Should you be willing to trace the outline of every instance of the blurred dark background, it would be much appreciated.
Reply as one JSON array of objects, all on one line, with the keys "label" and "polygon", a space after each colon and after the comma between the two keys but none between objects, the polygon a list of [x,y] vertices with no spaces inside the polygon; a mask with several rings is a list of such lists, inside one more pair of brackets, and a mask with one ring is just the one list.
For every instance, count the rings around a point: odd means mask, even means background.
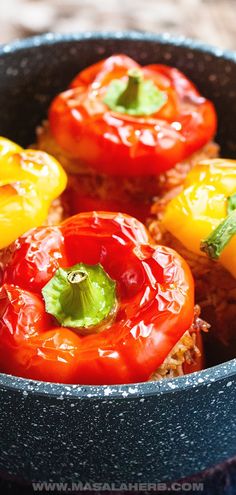
[{"label": "blurred dark background", "polygon": [[63,32],[93,30],[123,30],[127,29],[144,30],[155,32],[167,31],[173,34],[189,36],[225,48],[236,49],[235,33],[236,13],[236,0],[0,0],[0,43],[7,42],[15,38],[23,37],[50,31]]}]

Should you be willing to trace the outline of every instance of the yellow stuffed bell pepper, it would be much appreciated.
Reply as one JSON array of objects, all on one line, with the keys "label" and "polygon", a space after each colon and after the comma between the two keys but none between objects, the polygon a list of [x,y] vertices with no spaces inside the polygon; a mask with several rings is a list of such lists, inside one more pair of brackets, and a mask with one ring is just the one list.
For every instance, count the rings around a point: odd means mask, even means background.
[{"label": "yellow stuffed bell pepper", "polygon": [[4,248],[17,238],[28,230],[44,223],[47,218],[49,209],[52,201],[62,193],[66,186],[67,180],[65,172],[57,161],[45,152],[37,151],[32,149],[24,150],[16,144],[5,138],[0,137],[0,249]]},{"label": "yellow stuffed bell pepper", "polygon": [[164,228],[168,231],[176,238],[187,248],[194,253],[208,256],[212,259],[219,260],[226,269],[236,278],[236,174],[236,161],[223,159],[214,159],[201,162],[191,170],[187,177],[182,192],[169,202],[165,211],[163,219]]}]

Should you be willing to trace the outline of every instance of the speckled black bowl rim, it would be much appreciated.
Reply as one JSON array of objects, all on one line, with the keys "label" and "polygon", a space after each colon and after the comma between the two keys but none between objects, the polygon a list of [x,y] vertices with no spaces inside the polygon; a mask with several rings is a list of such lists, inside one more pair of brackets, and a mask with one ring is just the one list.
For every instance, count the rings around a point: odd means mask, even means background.
[{"label": "speckled black bowl rim", "polygon": [[[55,396],[59,399],[64,399],[65,396],[70,397],[88,399],[98,398],[102,399],[115,398],[119,397],[124,398],[146,397],[150,395],[174,393],[178,391],[201,386],[210,386],[212,382],[228,379],[226,386],[232,385],[231,379],[236,373],[236,359],[234,359],[213,367],[191,374],[172,379],[167,379],[156,382],[145,382],[134,384],[94,386],[70,385],[37,381],[13,376],[0,373],[0,388],[16,390],[22,393],[26,396],[30,394]],[[236,63],[236,52],[225,50],[197,41],[182,36],[174,37],[167,33],[158,34],[132,31],[100,32],[92,32],[88,31],[83,33],[60,34],[50,33],[21,40],[16,40],[11,43],[0,46],[0,56],[43,45],[50,45],[76,41],[84,41],[93,40],[97,41],[108,40],[126,40],[154,42],[165,45],[184,47],[231,61]]]}]

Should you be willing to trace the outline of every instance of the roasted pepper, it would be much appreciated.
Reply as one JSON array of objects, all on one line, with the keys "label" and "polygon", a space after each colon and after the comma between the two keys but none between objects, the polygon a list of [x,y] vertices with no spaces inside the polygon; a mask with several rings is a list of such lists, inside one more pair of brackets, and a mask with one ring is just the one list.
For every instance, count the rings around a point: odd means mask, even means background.
[{"label": "roasted pepper", "polygon": [[29,149],[24,150],[16,144],[5,138],[0,137],[0,242],[0,249],[5,247],[22,234],[31,228],[40,225],[46,220],[51,202],[62,193],[66,186],[66,175],[62,168],[54,158],[43,152]]},{"label": "roasted pepper", "polygon": [[[124,176],[156,175],[172,167],[205,145],[214,136],[216,129],[216,114],[212,103],[201,96],[193,84],[177,69],[162,65],[149,65],[143,68],[126,55],[115,55],[84,70],[74,79],[69,89],[55,98],[50,107],[49,120],[51,131],[56,141],[71,159],[77,159],[81,165],[90,167],[101,173]],[[70,172],[76,172],[76,166]]]},{"label": "roasted pepper", "polygon": [[200,255],[206,255],[213,259],[218,259],[227,270],[236,278],[236,209],[236,161],[223,159],[215,159],[202,162],[198,165],[194,167],[187,177],[182,192],[168,203],[162,222],[165,228],[174,236],[186,247],[193,252]]},{"label": "roasted pepper", "polygon": [[175,251],[163,246],[153,247],[144,226],[134,218],[122,214],[93,212],[81,214],[70,218],[59,226],[35,228],[23,236],[12,245],[3,275],[3,283],[0,293],[0,368],[2,372],[40,380],[84,384],[111,384],[128,383],[147,380],[162,362],[192,323],[194,313],[192,276],[186,263]]}]

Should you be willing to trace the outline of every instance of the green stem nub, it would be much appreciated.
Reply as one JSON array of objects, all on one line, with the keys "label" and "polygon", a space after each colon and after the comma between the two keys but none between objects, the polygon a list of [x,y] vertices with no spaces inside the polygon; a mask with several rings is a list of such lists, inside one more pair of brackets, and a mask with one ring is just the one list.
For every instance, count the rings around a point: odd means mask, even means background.
[{"label": "green stem nub", "polygon": [[229,214],[236,209],[236,193],[226,199],[228,199],[227,209],[227,213]]},{"label": "green stem nub", "polygon": [[233,210],[217,227],[201,244],[200,249],[208,255],[212,259],[218,259],[220,255],[225,247],[236,233],[236,210]]},{"label": "green stem nub", "polygon": [[94,301],[92,285],[87,273],[81,270],[75,270],[68,273],[67,277],[68,285],[66,289],[61,293],[60,298],[61,306],[65,314],[69,316],[72,315],[77,319],[85,316]]},{"label": "green stem nub", "polygon": [[59,323],[63,326],[75,329],[78,333],[82,334],[97,333],[108,318],[113,315],[116,307],[116,284],[106,273],[100,264],[91,266],[80,263],[68,269],[60,268],[56,271],[53,277],[43,289],[42,294],[44,299],[47,312],[55,317]]},{"label": "green stem nub", "polygon": [[141,70],[135,68],[129,70],[127,74],[128,75],[127,82],[123,79],[114,79],[109,86],[103,101],[110,109],[118,113],[122,113],[137,116],[145,116],[150,115],[159,111],[167,101],[167,94],[159,89],[153,80],[144,78]]},{"label": "green stem nub", "polygon": [[143,78],[142,74],[139,70],[135,69],[131,69],[128,73],[128,82],[126,87],[123,93],[121,93],[117,100],[117,105],[123,107],[127,109],[134,109],[138,106],[139,102],[140,94],[140,90],[142,83]]}]

